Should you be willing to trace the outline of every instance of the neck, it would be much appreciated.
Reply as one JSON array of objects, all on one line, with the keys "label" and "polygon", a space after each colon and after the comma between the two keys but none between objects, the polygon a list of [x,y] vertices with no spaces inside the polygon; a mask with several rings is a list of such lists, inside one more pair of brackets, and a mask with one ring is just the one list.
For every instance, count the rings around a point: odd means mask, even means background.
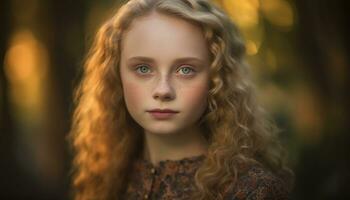
[{"label": "neck", "polygon": [[145,131],[144,149],[143,154],[144,158],[149,161],[156,166],[158,165],[159,161],[166,160],[177,160],[188,157],[197,156],[204,154],[206,154],[208,146],[206,141],[202,133],[199,128],[194,128],[187,130],[180,133],[166,134],[162,134],[152,133]]}]

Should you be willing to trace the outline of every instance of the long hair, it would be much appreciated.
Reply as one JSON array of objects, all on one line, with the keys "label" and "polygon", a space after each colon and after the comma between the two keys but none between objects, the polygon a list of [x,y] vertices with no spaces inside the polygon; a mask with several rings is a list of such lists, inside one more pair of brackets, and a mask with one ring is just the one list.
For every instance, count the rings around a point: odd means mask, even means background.
[{"label": "long hair", "polygon": [[120,47],[123,34],[130,26],[133,20],[151,13],[156,12],[177,17],[196,24],[201,27],[209,48],[211,60],[210,71],[210,88],[208,98],[208,106],[200,120],[200,125],[206,128],[205,136],[209,144],[207,155],[201,166],[195,174],[196,191],[193,195],[193,199],[222,199],[223,188],[228,185],[234,185],[240,173],[240,165],[260,164],[279,176],[293,173],[285,166],[285,153],[278,140],[277,130],[272,122],[266,116],[254,97],[254,89],[249,77],[249,71],[244,59],[245,47],[242,39],[236,27],[222,10],[209,2],[204,0],[131,0],[120,8],[117,13],[102,25],[87,56],[84,68],[84,73],[80,84],[75,91],[75,107],[71,132],[69,136],[74,151],[73,169],[74,175],[72,183],[76,200],[99,199],[120,199],[127,183],[129,168],[139,151],[139,146],[143,140],[142,128],[135,122],[127,111],[123,96],[121,80],[119,75]]}]

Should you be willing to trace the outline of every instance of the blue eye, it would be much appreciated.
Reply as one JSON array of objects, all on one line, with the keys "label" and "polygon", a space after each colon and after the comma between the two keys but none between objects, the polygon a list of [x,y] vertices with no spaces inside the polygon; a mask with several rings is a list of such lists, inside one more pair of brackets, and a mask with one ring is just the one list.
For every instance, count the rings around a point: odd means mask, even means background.
[{"label": "blue eye", "polygon": [[136,72],[137,71],[143,74],[143,73],[147,73],[149,70],[149,68],[145,65],[140,65],[136,68]]},{"label": "blue eye", "polygon": [[179,70],[182,71],[183,74],[187,75],[194,71],[192,68],[188,67],[184,67]]}]

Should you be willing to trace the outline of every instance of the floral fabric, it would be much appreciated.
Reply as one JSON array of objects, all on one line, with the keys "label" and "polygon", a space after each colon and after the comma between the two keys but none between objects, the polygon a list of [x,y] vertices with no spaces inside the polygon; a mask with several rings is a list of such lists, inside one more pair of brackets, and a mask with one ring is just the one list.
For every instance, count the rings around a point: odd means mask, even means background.
[{"label": "floral fabric", "polygon": [[[143,199],[160,200],[189,200],[191,195],[195,189],[194,175],[202,163],[206,156],[204,155],[185,158],[180,160],[168,160],[160,161],[158,166],[155,166],[147,160],[141,159],[135,161],[131,173],[127,189],[123,199],[128,200],[139,200]],[[288,199],[288,191],[286,186],[283,181],[275,176],[270,172],[258,165],[255,165],[248,168],[238,179],[235,185],[228,185],[223,198],[225,200],[280,200]]]}]

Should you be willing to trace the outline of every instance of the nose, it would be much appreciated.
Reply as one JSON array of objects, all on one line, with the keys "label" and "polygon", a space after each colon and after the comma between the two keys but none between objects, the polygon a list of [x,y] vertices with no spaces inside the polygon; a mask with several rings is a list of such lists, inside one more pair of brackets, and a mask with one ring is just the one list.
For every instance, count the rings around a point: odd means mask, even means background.
[{"label": "nose", "polygon": [[174,99],[175,97],[175,92],[173,88],[170,83],[170,82],[167,78],[163,78],[158,81],[153,92],[153,98],[157,100],[165,101],[169,101]]}]

